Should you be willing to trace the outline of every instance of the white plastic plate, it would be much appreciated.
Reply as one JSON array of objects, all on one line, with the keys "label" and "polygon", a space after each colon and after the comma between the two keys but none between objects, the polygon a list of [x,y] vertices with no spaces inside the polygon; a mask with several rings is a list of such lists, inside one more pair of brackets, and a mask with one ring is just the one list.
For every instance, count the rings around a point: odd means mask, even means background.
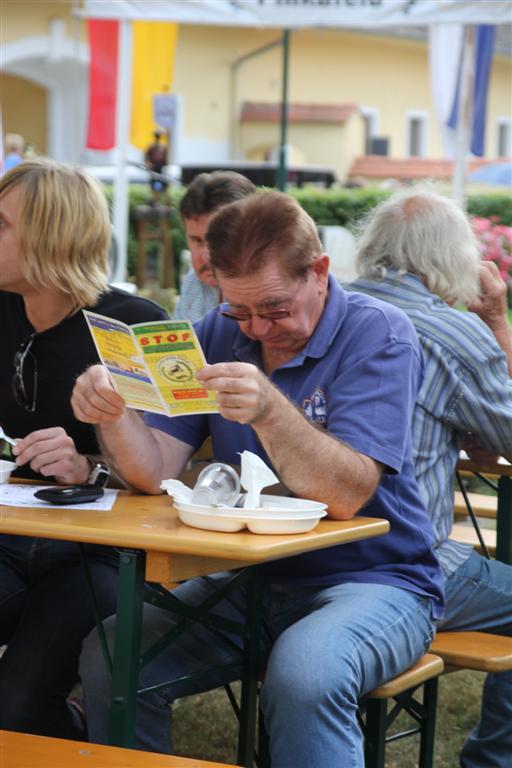
[{"label": "white plastic plate", "polygon": [[208,530],[234,532],[242,530],[247,526],[251,532],[263,534],[278,534],[301,533],[311,530],[316,526],[319,520],[327,514],[325,509],[307,513],[303,513],[298,517],[283,516],[273,510],[267,510],[266,514],[260,509],[258,518],[245,515],[247,510],[237,509],[227,514],[216,509],[206,508],[186,509],[180,504],[176,504],[180,520],[187,525]]},{"label": "white plastic plate", "polygon": [[322,503],[311,500],[263,494],[261,497],[262,507],[254,508],[222,507],[202,506],[179,500],[175,500],[174,505],[179,510],[194,512],[200,512],[225,516],[248,517],[277,516],[283,518],[297,519],[313,513],[317,515],[326,509],[327,505]]}]

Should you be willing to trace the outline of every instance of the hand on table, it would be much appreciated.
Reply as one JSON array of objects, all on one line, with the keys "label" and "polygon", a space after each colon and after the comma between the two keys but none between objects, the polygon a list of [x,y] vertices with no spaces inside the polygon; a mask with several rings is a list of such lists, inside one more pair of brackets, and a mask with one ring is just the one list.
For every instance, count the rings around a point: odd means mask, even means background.
[{"label": "hand on table", "polygon": [[114,389],[110,376],[106,368],[101,365],[94,365],[77,378],[71,398],[71,403],[75,417],[80,421],[92,424],[114,423],[124,415],[126,409],[124,400]]},{"label": "hand on table", "polygon": [[41,474],[45,477],[54,476],[60,484],[82,484],[86,483],[90,473],[90,466],[87,458],[77,452],[73,439],[60,427],[52,427],[32,432],[24,438],[17,441],[12,451],[18,466],[29,464],[32,470]]},{"label": "hand on table", "polygon": [[266,376],[253,364],[232,362],[233,363],[219,363],[205,366],[197,375],[198,380],[209,390],[217,391],[217,400],[221,414],[224,418],[242,423],[253,424],[264,419],[268,414],[273,400],[277,392]]}]

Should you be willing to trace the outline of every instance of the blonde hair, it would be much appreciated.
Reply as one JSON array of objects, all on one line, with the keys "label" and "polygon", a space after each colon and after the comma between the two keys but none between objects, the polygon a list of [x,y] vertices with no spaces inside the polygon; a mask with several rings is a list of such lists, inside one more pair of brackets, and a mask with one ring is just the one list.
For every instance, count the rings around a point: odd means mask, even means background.
[{"label": "blonde hair", "polygon": [[361,236],[358,240],[356,269],[359,275],[373,279],[383,279],[390,268],[402,273],[409,272],[420,277],[430,291],[449,303],[469,303],[477,297],[479,292],[479,273],[480,257],[476,240],[466,215],[455,201],[428,189],[415,189],[397,193],[374,209],[360,227]]},{"label": "blonde hair", "polygon": [[111,233],[108,207],[102,189],[96,181],[79,169],[44,158],[37,158],[20,163],[0,178],[0,198],[14,188],[20,188],[20,202],[16,226],[20,247],[21,270],[30,286],[55,288],[69,294],[77,306],[93,306],[108,286],[108,255]]}]

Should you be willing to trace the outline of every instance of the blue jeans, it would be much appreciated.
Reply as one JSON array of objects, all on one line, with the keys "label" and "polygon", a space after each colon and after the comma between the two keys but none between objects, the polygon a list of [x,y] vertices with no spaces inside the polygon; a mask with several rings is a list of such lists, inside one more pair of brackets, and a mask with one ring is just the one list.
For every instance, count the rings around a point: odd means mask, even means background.
[{"label": "blue jeans", "polygon": [[[446,604],[445,615],[439,623],[439,630],[453,631],[472,630],[489,632],[512,637],[512,566],[493,560],[488,560],[474,552],[466,562],[446,580]],[[503,673],[487,675],[484,686],[480,721],[467,739],[462,751],[460,760],[462,768],[512,768],[512,670]]]},{"label": "blue jeans", "polygon": [[[66,698],[78,679],[78,661],[83,639],[92,629],[94,621],[77,543],[5,535],[0,537],[0,645],[8,645],[0,661],[0,728],[64,738],[83,738],[79,725],[66,703]],[[101,615],[105,617],[116,611],[117,555],[110,548],[88,545],[86,548]]]},{"label": "blue jeans", "polygon": [[[364,764],[362,736],[357,721],[358,700],[362,695],[410,666],[429,647],[433,634],[430,600],[401,589],[384,585],[349,583],[325,588],[300,587],[278,584],[268,585],[264,597],[263,655],[267,665],[261,700],[269,735],[273,768],[308,768],[339,765],[345,768],[361,768]],[[178,678],[204,667],[211,671],[200,683],[187,681],[168,689],[142,695],[138,700],[136,723],[136,748],[168,753],[172,751],[170,732],[170,704],[176,698],[216,687],[240,677],[240,669],[229,675],[210,670],[212,666],[236,658],[229,645],[198,625],[192,625],[181,638],[142,669],[139,682],[143,687]],[[104,744],[107,739],[107,715],[110,697],[110,685],[101,656],[97,635],[94,630],[85,642],[79,669],[84,687],[90,740]],[[174,622],[171,614],[152,606],[145,606],[142,644],[145,648],[170,629]],[[190,604],[198,604],[213,588],[204,579],[194,579],[178,587],[173,593]],[[242,621],[245,599],[243,589],[239,588],[230,598],[217,605],[215,612]],[[108,636],[112,639],[113,621],[109,618],[105,623]],[[212,579],[221,584],[227,574],[216,574]]]}]

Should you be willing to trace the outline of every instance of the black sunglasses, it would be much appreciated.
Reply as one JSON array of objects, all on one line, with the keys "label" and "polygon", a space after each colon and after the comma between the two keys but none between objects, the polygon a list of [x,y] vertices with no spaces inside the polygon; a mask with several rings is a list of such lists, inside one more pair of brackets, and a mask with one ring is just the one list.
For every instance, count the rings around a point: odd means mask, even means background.
[{"label": "black sunglasses", "polygon": [[[23,341],[15,355],[13,363],[15,370],[11,382],[13,395],[17,404],[28,412],[34,412],[36,403],[38,370],[36,359],[30,350],[37,334],[34,332]],[[29,358],[31,362],[32,372],[32,380],[30,388],[26,386],[25,379],[28,369],[28,362]]]}]

